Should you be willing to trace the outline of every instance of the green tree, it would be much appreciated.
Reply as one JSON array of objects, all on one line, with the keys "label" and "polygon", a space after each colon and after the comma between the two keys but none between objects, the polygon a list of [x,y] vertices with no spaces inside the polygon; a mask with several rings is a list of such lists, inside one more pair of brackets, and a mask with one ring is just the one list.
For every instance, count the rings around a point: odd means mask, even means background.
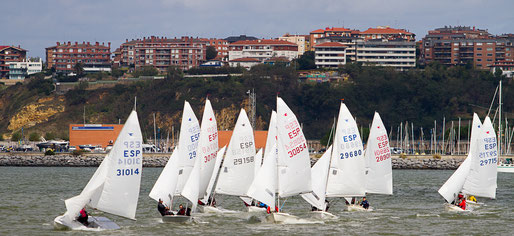
[{"label": "green tree", "polygon": [[315,60],[315,55],[313,51],[306,51],[301,57],[296,60],[296,61],[298,64],[298,69],[301,70],[305,70],[316,69]]},{"label": "green tree", "polygon": [[159,74],[158,68],[157,70],[154,66],[145,66],[141,68],[132,73],[132,74],[134,77],[147,76],[155,76]]},{"label": "green tree", "polygon": [[111,73],[111,74],[114,78],[118,78],[123,76],[125,72],[125,71],[118,68],[112,68]]},{"label": "green tree", "polygon": [[79,62],[74,65],[74,71],[76,74],[78,79],[79,78],[80,78],[84,76],[84,64],[81,62]]},{"label": "green tree", "polygon": [[173,79],[182,78],[184,74],[182,70],[177,66],[171,66],[167,68],[167,71],[166,75],[167,79]]},{"label": "green tree", "polygon": [[206,60],[211,60],[215,58],[218,54],[218,53],[214,46],[208,46],[206,49]]},{"label": "green tree", "polygon": [[55,135],[53,132],[46,132],[44,138],[47,140],[51,140],[55,139],[56,136]]},{"label": "green tree", "polygon": [[11,141],[17,141],[21,140],[22,137],[20,132],[18,131],[14,133],[13,133],[11,137]]},{"label": "green tree", "polygon": [[40,141],[40,136],[37,132],[33,132],[31,133],[30,133],[29,137],[29,141]]}]

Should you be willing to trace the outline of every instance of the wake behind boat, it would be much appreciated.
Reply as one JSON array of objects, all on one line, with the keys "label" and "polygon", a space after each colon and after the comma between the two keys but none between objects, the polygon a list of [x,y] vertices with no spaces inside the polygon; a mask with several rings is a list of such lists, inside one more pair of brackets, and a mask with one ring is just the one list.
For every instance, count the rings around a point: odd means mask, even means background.
[{"label": "wake behind boat", "polygon": [[110,229],[119,229],[119,226],[105,217],[95,217],[89,216],[85,210],[86,205],[105,212],[135,220],[135,216],[139,194],[142,168],[142,136],[137,116],[137,112],[133,110],[128,118],[119,135],[112,149],[106,156],[80,195],[65,200],[65,205],[67,210],[65,214],[54,219],[54,225],[56,229],[86,230],[91,229],[101,230]]}]

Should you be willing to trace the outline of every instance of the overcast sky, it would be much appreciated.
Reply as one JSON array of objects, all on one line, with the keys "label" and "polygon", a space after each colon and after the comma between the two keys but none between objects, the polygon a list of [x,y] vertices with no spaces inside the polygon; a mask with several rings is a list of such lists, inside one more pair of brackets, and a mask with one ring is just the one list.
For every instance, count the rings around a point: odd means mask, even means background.
[{"label": "overcast sky", "polygon": [[286,33],[306,34],[315,29],[334,26],[363,30],[372,27],[387,25],[396,28],[403,28],[415,33],[417,39],[421,39],[429,30],[447,25],[463,25],[486,29],[492,34],[514,33],[514,0],[251,0],[126,0],[1,0],[0,21],[2,25],[0,33],[0,45],[18,45],[29,51],[28,56],[39,56],[44,58],[44,48],[52,46],[58,41],[71,41],[112,42],[111,50],[114,51],[125,39],[140,38],[153,35],[170,37],[191,36],[224,38],[229,36],[244,34],[263,38],[278,37]]}]

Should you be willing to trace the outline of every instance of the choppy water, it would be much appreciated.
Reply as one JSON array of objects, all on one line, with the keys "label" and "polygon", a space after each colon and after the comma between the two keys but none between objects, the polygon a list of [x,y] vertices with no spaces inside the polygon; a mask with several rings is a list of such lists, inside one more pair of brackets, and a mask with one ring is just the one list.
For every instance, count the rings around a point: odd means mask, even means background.
[{"label": "choppy water", "polygon": [[[195,218],[200,222],[188,225],[162,224],[156,208],[156,202],[147,196],[162,168],[144,168],[143,177],[138,209],[136,216],[138,220],[134,221],[111,215],[106,215],[121,226],[122,230],[97,232],[83,232],[84,234],[127,235],[218,234],[240,234],[273,235],[296,234],[304,235],[331,234],[368,235],[372,234],[389,235],[466,234],[490,234],[513,235],[511,228],[514,221],[514,174],[498,173],[497,200],[478,199],[485,202],[486,206],[467,214],[448,213],[444,210],[442,197],[438,195],[437,190],[454,171],[432,170],[394,170],[394,196],[372,195],[368,197],[375,211],[366,213],[351,213],[342,211],[344,203],[340,200],[332,202],[331,212],[339,216],[338,220],[321,223],[309,219],[309,205],[298,197],[288,199],[283,210],[306,219],[305,224],[277,225],[259,222],[260,217],[252,217],[247,213],[221,216],[211,215],[201,215]],[[65,211],[63,199],[79,194],[96,168],[34,167],[0,167],[0,235],[76,235],[74,231],[54,231],[52,223],[53,219]],[[239,198],[217,196],[217,205],[227,209],[243,211],[243,207]],[[89,211],[96,215],[102,215],[101,212]]]}]

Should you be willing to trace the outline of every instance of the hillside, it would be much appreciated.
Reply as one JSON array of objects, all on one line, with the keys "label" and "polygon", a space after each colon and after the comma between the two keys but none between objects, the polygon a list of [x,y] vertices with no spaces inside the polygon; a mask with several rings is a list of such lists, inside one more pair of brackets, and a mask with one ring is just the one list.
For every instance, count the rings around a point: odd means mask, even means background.
[{"label": "hillside", "polygon": [[[200,118],[206,96],[210,98],[217,116],[219,130],[232,129],[236,116],[241,108],[247,108],[248,99],[247,90],[254,88],[257,95],[257,129],[266,129],[271,110],[275,108],[275,97],[279,94],[291,107],[303,124],[306,135],[309,139],[318,139],[327,134],[339,108],[340,98],[344,100],[361,126],[367,127],[375,111],[379,112],[387,127],[396,126],[403,121],[414,122],[414,126],[433,127],[434,118],[441,122],[443,115],[447,121],[458,118],[469,119],[473,112],[478,112],[482,117],[486,114],[500,77],[487,72],[479,71],[464,67],[453,67],[449,68],[436,64],[431,65],[422,70],[399,72],[387,68],[363,67],[357,64],[349,64],[339,70],[350,75],[350,80],[339,83],[320,83],[300,82],[294,68],[264,65],[255,67],[241,77],[220,77],[211,79],[183,78],[178,74],[163,80],[138,82],[107,89],[85,90],[85,84],[60,96],[52,93],[53,85],[49,80],[34,79],[30,82],[5,88],[0,93],[0,133],[7,137],[23,128],[25,134],[36,132],[41,135],[49,134],[67,139],[68,123],[83,123],[84,108],[87,123],[116,123],[124,121],[134,105],[134,97],[137,96],[137,106],[144,135],[148,137],[153,135],[153,113],[164,138],[173,126],[178,130],[184,99],[190,102],[198,118]],[[504,100],[504,110],[511,119],[513,93],[511,81],[504,80],[503,96]]]}]

